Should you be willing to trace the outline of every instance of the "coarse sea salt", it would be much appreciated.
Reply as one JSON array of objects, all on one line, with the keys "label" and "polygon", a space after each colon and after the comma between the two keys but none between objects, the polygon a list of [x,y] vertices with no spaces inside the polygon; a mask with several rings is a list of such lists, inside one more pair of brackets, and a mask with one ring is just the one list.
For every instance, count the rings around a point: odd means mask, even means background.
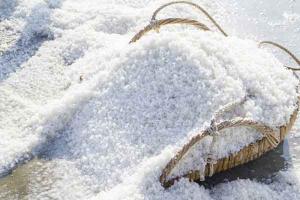
[{"label": "coarse sea salt", "polygon": [[[121,52],[110,53],[109,59],[101,63],[98,68],[110,68],[110,78],[97,87],[97,95],[90,100],[73,118],[66,129],[70,156],[77,159],[78,167],[91,176],[94,181],[104,190],[112,187],[122,180],[122,176],[127,176],[131,175],[143,165],[151,171],[152,165],[142,164],[151,158],[162,161],[156,163],[157,170],[153,169],[156,178],[150,178],[152,183],[157,182],[159,174],[166,163],[183,144],[191,137],[207,126],[214,112],[223,105],[242,98],[247,94],[251,94],[251,98],[247,102],[230,113],[226,117],[238,116],[248,118],[265,123],[274,128],[286,124],[296,105],[297,97],[296,88],[298,81],[273,55],[262,49],[257,48],[257,42],[231,37],[224,37],[218,33],[206,32],[198,32],[189,30],[189,32],[165,32],[158,35],[148,35],[140,41],[126,48]],[[247,128],[233,128],[228,130],[218,138],[214,149],[215,157],[219,158],[239,150],[246,145],[255,141],[261,137],[260,133]],[[207,152],[207,145],[211,142],[207,140],[202,145],[201,142],[173,173],[174,176],[186,173],[190,169],[201,168],[205,163],[203,158]]]},{"label": "coarse sea salt", "polygon": [[[295,88],[297,81],[289,71],[285,70],[280,62],[269,53],[262,49],[257,49],[257,42],[230,37],[224,37],[217,33],[178,29],[177,26],[164,28],[160,34],[150,33],[135,44],[127,44],[134,31],[147,22],[154,9],[161,5],[163,1],[125,0],[115,0],[95,1],[55,0],[14,1],[4,0],[0,7],[7,11],[0,13],[0,25],[9,27],[2,30],[3,44],[12,37],[19,41],[0,61],[0,118],[0,172],[9,170],[19,163],[25,152],[33,153],[38,148],[46,159],[34,160],[18,169],[26,184],[26,199],[113,199],[247,199],[299,199],[299,184],[295,174],[291,172],[269,185],[247,180],[240,180],[219,185],[212,190],[208,190],[183,178],[167,191],[159,183],[159,177],[164,166],[189,139],[209,125],[213,112],[227,103],[239,100],[249,93],[253,96],[242,106],[237,108],[219,120],[239,116],[263,122],[275,128],[286,123],[294,109],[297,95]],[[236,128],[222,133],[213,149],[215,158],[223,157],[260,138],[260,134],[250,129]],[[210,142],[209,138],[195,146],[179,166],[173,171],[172,176],[180,175],[191,169],[203,169]],[[207,21],[195,11],[175,6],[160,13],[160,18],[175,16]],[[220,12],[219,2],[202,0],[194,2],[204,7],[214,16],[222,16],[221,24],[226,25],[227,12]],[[8,199],[6,193],[14,192],[15,188],[10,189],[1,182],[0,187],[0,199]],[[248,29],[236,27],[226,27],[226,30],[237,31],[241,29],[244,35]],[[246,14],[238,18],[244,23],[250,17]],[[23,194],[18,193],[14,199],[21,199]],[[16,174],[17,187],[21,182]],[[57,137],[47,144],[49,137]],[[290,31],[290,37],[298,35]],[[78,84],[81,74],[84,80]]]}]

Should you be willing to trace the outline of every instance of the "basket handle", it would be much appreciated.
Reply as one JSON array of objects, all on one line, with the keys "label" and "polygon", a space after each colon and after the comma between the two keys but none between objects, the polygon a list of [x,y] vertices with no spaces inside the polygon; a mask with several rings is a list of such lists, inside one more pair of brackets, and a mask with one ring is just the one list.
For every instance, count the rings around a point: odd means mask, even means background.
[{"label": "basket handle", "polygon": [[164,25],[171,24],[181,24],[192,25],[202,30],[206,31],[210,30],[206,25],[195,20],[183,18],[170,18],[158,20],[156,18],[157,14],[164,8],[174,4],[185,4],[190,5],[198,9],[207,16],[218,29],[224,36],[228,36],[225,32],[220,26],[206,10],[200,6],[192,2],[186,1],[174,1],[163,5],[156,9],[153,14],[149,25],[148,25],[141,30],[131,39],[129,43],[131,43],[135,42],[148,32],[152,30],[160,31],[159,30],[159,28]]},{"label": "basket handle", "polygon": [[200,10],[217,28],[224,36],[228,36],[227,34],[221,27],[214,19],[205,9],[198,5],[192,2],[186,1],[172,1],[174,2],[170,2],[161,6],[156,10],[155,11],[152,16],[151,21],[157,20],[156,19],[156,17],[159,12],[163,9],[171,5],[176,4],[186,4],[194,7]]},{"label": "basket handle", "polygon": [[152,30],[156,30],[158,32],[160,27],[165,25],[172,24],[181,24],[192,25],[196,27],[201,30],[208,31],[209,29],[206,25],[195,20],[183,18],[168,18],[166,19],[151,21],[150,24],[145,27],[141,30],[131,39],[129,43],[131,43],[135,42],[148,32]]}]

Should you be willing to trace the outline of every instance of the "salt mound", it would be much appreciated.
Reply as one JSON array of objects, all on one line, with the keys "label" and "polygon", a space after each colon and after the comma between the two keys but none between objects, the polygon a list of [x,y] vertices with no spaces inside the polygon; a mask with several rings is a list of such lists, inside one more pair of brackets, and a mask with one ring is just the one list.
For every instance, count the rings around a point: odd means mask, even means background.
[{"label": "salt mound", "polygon": [[[63,0],[0,0],[0,53],[6,51],[0,58],[0,178],[25,159],[30,159],[32,154],[42,156],[18,168],[13,174],[0,180],[0,199],[92,199],[160,199],[266,199],[300,199],[297,166],[285,177],[281,177],[270,184],[257,183],[253,181],[240,180],[220,185],[209,191],[183,178],[166,191],[160,184],[159,176],[168,161],[187,140],[206,126],[214,110],[232,100],[239,100],[246,93],[257,94],[243,105],[224,117],[242,116],[263,121],[273,127],[286,122],[295,102],[294,79],[273,56],[257,48],[253,42],[230,37],[226,38],[210,32],[172,33],[166,32],[179,30],[177,26],[165,26],[160,34],[150,33],[135,44],[127,45],[130,38],[142,25],[147,23],[153,11],[170,0],[115,0],[89,1]],[[297,3],[285,1],[274,3],[272,9],[267,9],[271,1],[246,2],[201,0],[195,2],[205,8],[225,29],[248,38],[264,38],[267,34],[270,39],[286,44],[297,54],[299,20],[290,15],[296,12]],[[219,138],[215,147],[215,157],[222,157],[261,137],[258,133],[246,129],[230,130]],[[210,24],[204,17],[192,8],[177,5],[169,7],[159,14],[160,19],[171,17],[184,17]],[[207,152],[210,141],[203,141],[190,153],[197,153],[196,160],[186,159],[171,175],[180,174],[191,168],[200,167],[205,163],[201,159]],[[297,154],[297,149],[289,148],[290,153]],[[285,19],[276,18],[282,12]],[[297,155],[292,162],[297,165]],[[259,2],[260,8],[253,6]],[[82,75],[83,81],[78,80]]]},{"label": "salt mound", "polygon": [[[54,156],[74,161],[77,167],[84,174],[90,177],[90,184],[99,188],[100,196],[118,191],[118,195],[146,195],[140,193],[149,193],[153,194],[162,190],[158,178],[164,165],[186,141],[209,123],[213,113],[221,106],[241,98],[250,93],[251,97],[245,104],[229,115],[250,118],[267,124],[273,127],[277,127],[286,123],[295,108],[297,99],[296,86],[298,82],[291,71],[286,70],[280,62],[272,55],[264,50],[258,48],[256,42],[230,37],[226,38],[217,33],[188,31],[184,33],[172,33],[166,32],[159,35],[149,35],[137,43],[124,48],[121,52],[108,53],[96,71],[107,70],[110,74],[109,78],[98,85],[93,98],[77,112],[65,130],[66,134],[63,150],[56,151]],[[259,134],[247,129],[239,129],[240,131],[229,130],[225,136],[219,139],[217,154],[223,156],[235,151],[259,138]],[[98,75],[91,74],[86,80]],[[194,167],[192,162],[188,167]],[[129,192],[125,189],[130,187]]]}]

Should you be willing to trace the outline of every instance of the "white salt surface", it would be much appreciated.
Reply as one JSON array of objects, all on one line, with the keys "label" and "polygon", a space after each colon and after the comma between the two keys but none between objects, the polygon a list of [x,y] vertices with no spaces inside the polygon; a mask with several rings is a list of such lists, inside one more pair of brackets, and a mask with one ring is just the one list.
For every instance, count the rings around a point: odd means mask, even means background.
[{"label": "white salt surface", "polygon": [[[298,199],[300,194],[298,190],[299,184],[292,171],[279,174],[278,179],[270,185],[244,180],[237,181],[220,185],[210,191],[183,179],[168,190],[163,189],[158,180],[161,170],[178,149],[192,136],[196,134],[208,124],[214,111],[221,106],[250,94],[252,98],[228,116],[241,116],[263,122],[273,127],[285,124],[295,108],[297,81],[290,71],[284,69],[282,65],[273,55],[262,49],[257,49],[257,42],[240,39],[234,36],[225,38],[218,33],[204,32],[192,29],[166,28],[158,35],[152,32],[136,44],[128,45],[128,41],[139,28],[146,24],[152,12],[162,1],[85,1],[37,0],[28,2],[21,1],[2,1],[0,5],[5,11],[0,17],[0,37],[6,38],[7,43],[1,46],[2,55],[0,59],[0,137],[0,173],[5,173],[26,157],[43,153],[49,161],[38,167],[29,178],[27,199],[200,199],[270,199]],[[216,157],[225,156],[256,140],[260,134],[247,129],[237,133],[233,130],[227,131],[225,135],[219,139],[214,152]],[[197,13],[174,6],[160,14],[161,17],[178,16],[197,18]],[[214,15],[226,13],[221,5],[207,1],[198,1]],[[185,162],[177,174],[204,164],[198,160],[198,162]],[[205,152],[206,147],[195,151]],[[1,195],[5,197],[5,191],[0,190]],[[80,83],[80,76],[84,79]]]}]

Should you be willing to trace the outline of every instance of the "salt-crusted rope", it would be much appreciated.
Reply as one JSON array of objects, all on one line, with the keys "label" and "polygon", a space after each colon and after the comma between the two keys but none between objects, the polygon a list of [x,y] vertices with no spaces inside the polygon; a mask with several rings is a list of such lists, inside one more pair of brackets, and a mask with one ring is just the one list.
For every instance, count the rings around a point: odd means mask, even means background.
[{"label": "salt-crusted rope", "polygon": [[[221,116],[237,107],[237,106],[242,105],[244,104],[249,97],[249,95],[246,95],[245,97],[239,100],[231,102],[220,108],[214,113],[212,118],[211,121],[209,129],[209,133],[213,138],[209,148],[210,150],[209,154],[207,156],[207,162],[209,169],[209,176],[212,176],[214,172],[213,168],[217,161],[216,160],[214,157],[213,147],[214,147],[217,140],[217,137],[220,133],[217,127],[216,122]],[[200,177],[204,180],[205,177],[203,176]]]},{"label": "salt-crusted rope", "polygon": [[156,17],[159,12],[166,7],[167,7],[174,4],[185,4],[190,5],[198,9],[204,14],[208,17],[208,18],[218,29],[224,36],[227,36],[227,34],[221,27],[214,19],[205,9],[198,5],[192,2],[188,1],[172,1],[174,2],[170,2],[161,6],[156,10],[155,11],[152,16],[151,20],[156,20]]}]

